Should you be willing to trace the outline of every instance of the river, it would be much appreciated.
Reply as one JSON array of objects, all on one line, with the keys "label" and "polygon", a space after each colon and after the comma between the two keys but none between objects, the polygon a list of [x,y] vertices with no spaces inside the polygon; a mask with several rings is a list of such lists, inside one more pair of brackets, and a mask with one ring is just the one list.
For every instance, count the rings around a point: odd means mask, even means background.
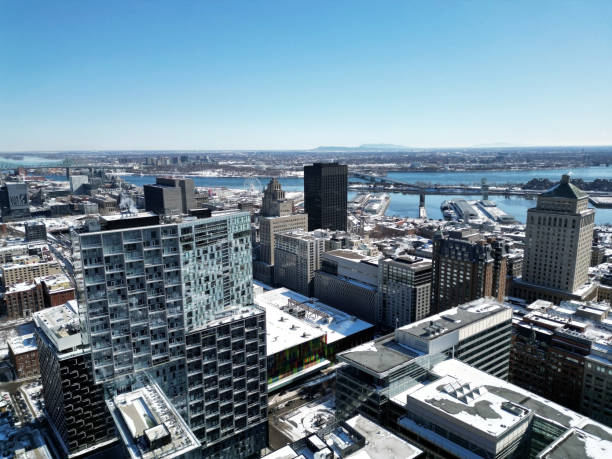
[{"label": "river", "polygon": [[[533,178],[547,178],[556,182],[567,169],[540,169],[523,171],[475,171],[443,172],[390,172],[387,177],[410,183],[451,184],[479,184],[485,176],[489,184],[523,183]],[[264,188],[270,178],[255,179],[236,177],[193,177],[197,187],[243,189],[252,186]],[[404,217],[418,217],[419,195],[391,193],[391,201],[386,214]],[[500,208],[521,222],[525,221],[527,209],[535,206],[535,201],[516,196],[507,197],[491,195],[490,199],[496,202]],[[428,195],[425,200],[428,217],[436,219],[442,218],[440,206],[443,200],[460,199],[475,200],[479,196],[444,195]],[[577,168],[572,171],[574,177],[590,181],[599,178],[612,179],[612,167],[599,167]],[[279,179],[285,191],[303,191],[303,179],[295,177],[284,177]],[[128,182],[140,186],[155,182],[155,176],[150,175],[140,176],[127,175],[122,177]],[[612,209],[596,209],[596,224],[612,224]],[[355,196],[356,192],[350,191],[349,199]],[[65,177],[48,177],[54,179],[65,180]]]}]

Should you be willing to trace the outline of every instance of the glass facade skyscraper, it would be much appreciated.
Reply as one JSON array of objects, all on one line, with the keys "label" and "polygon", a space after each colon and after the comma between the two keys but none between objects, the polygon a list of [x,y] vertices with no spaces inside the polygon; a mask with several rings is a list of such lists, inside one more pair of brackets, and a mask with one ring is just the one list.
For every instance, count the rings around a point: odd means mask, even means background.
[{"label": "glass facade skyscraper", "polygon": [[347,202],[348,166],[335,163],[316,163],[304,168],[304,179],[305,211],[308,215],[308,229],[312,231],[318,229],[327,229],[335,231],[347,231]]},{"label": "glass facade skyscraper", "polygon": [[264,312],[253,305],[250,218],[249,213],[230,213],[203,219],[189,218],[173,223],[76,234],[73,239],[79,298],[82,307],[83,341],[90,344],[94,381],[105,386],[109,395],[133,389],[135,373],[145,371],[155,379],[200,440],[208,457],[241,457],[259,453],[266,443],[266,365]]}]

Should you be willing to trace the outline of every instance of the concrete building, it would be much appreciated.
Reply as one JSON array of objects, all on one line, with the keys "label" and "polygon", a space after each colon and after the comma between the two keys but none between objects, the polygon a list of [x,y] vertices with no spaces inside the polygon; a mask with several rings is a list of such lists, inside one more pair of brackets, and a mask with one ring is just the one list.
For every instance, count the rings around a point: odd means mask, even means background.
[{"label": "concrete building", "polygon": [[515,306],[514,311],[512,343],[509,380],[513,383],[608,425],[612,425],[612,332],[609,327],[609,318],[611,309],[609,303],[601,303],[566,301],[557,306],[550,302],[539,300],[526,307]]},{"label": "concrete building", "polygon": [[259,219],[260,231],[260,260],[270,265],[275,265],[274,255],[275,243],[275,235],[279,233],[296,230],[308,231],[308,217],[304,214],[298,214],[294,215],[288,215],[273,217],[264,217]]},{"label": "concrete building", "polygon": [[422,450],[361,415],[357,415],[343,422],[336,422],[317,432],[294,442],[265,456],[264,459],[300,459],[312,457],[317,458],[377,459],[388,458],[417,459],[424,458],[425,454]]},{"label": "concrete building", "polygon": [[523,273],[522,278],[514,281],[514,295],[529,301],[540,299],[548,300],[557,304],[561,301],[574,299],[581,300],[593,299],[596,294],[596,287],[588,284],[588,269],[590,265],[595,211],[588,208],[588,195],[570,183],[570,175],[562,175],[560,183],[538,196],[536,207],[528,210],[526,229],[526,236]]},{"label": "concrete building", "polygon": [[256,294],[254,303],[266,311],[268,379],[268,392],[274,391],[314,372],[319,371],[335,361],[338,353],[372,339],[374,332],[373,325],[312,298],[306,297],[284,287]]},{"label": "concrete building", "polygon": [[363,255],[353,250],[338,249],[323,253],[321,257],[321,269],[315,272],[314,285],[314,296],[323,302],[366,321],[375,324],[379,321],[376,312],[379,268],[377,258]]},{"label": "concrete building", "polygon": [[2,284],[5,289],[17,283],[29,282],[33,282],[36,278],[61,273],[61,269],[59,265],[56,261],[51,261],[47,262],[37,262],[25,264],[7,264],[0,266],[0,270],[2,273]]},{"label": "concrete building", "polygon": [[33,333],[24,333],[7,339],[9,355],[9,359],[14,370],[17,379],[28,378],[39,375],[39,369],[38,352],[35,338]]},{"label": "concrete building", "polygon": [[91,349],[82,341],[78,307],[75,300],[66,304],[46,309],[35,314],[36,336],[46,415],[66,457],[72,457],[83,455],[115,442],[115,428],[104,402],[104,386],[94,383],[92,370]]},{"label": "concrete building", "polygon": [[2,220],[3,222],[19,219],[30,217],[29,206],[28,188],[26,183],[13,183],[9,182],[0,187],[0,208]]},{"label": "concrete building", "polygon": [[131,459],[145,459],[149,458],[164,459],[195,459],[201,457],[201,444],[191,430],[172,405],[158,385],[141,374],[139,388],[129,392],[116,395],[111,399],[106,399],[106,404],[114,421],[125,452],[125,456]]},{"label": "concrete building", "polygon": [[[605,457],[610,445],[612,429],[508,382],[482,369],[488,365],[486,356],[480,363],[472,358],[474,354],[486,355],[491,345],[496,348],[497,339],[490,336],[482,340],[482,334],[504,324],[506,329],[510,327],[511,310],[501,304],[488,301],[478,301],[470,306],[473,316],[460,319],[455,315],[442,320],[444,325],[457,328],[440,331],[437,319],[430,327],[435,336],[431,340],[418,333],[402,333],[400,327],[395,334],[355,348],[340,354],[338,359],[347,365],[338,366],[336,388],[336,415],[340,420],[349,418],[357,413],[362,414],[405,439],[424,451],[428,457],[488,458],[535,457],[573,428],[593,436],[593,443],[576,449],[575,454],[563,457]],[[451,338],[468,353],[455,354],[447,341]],[[506,337],[505,359],[507,368],[508,341]],[[476,303],[480,312],[475,312]]]},{"label": "concrete building", "polygon": [[285,196],[285,192],[276,178],[272,178],[264,190],[260,215],[263,217],[282,217],[290,215],[293,213],[293,200],[287,199]]},{"label": "concrete building", "polygon": [[314,289],[314,280],[315,272],[320,268],[321,254],[325,251],[327,235],[316,232],[306,232],[300,229],[275,235],[274,264],[274,284],[285,287],[307,296],[312,296]]},{"label": "concrete building", "polygon": [[25,223],[25,231],[26,241],[29,242],[42,241],[47,242],[46,224],[42,221],[29,221]]},{"label": "concrete building", "polygon": [[156,177],[156,184],[144,185],[145,209],[160,214],[188,214],[190,209],[196,208],[195,199],[195,186],[192,179],[181,179],[169,177]]},{"label": "concrete building", "polygon": [[430,315],[432,272],[432,261],[408,255],[401,255],[393,258],[387,258],[379,260],[378,287],[376,309],[376,323],[389,329],[393,329],[422,319]]},{"label": "concrete building", "polygon": [[118,212],[117,200],[109,196],[105,195],[98,195],[91,198],[91,202],[95,203],[98,207],[98,211],[100,215],[110,215]]},{"label": "concrete building", "polygon": [[308,216],[308,226],[309,230],[323,229],[347,231],[347,206],[348,166],[335,163],[315,163],[310,166],[304,166],[304,202],[305,212]]},{"label": "concrete building", "polygon": [[13,262],[14,257],[28,255],[29,252],[27,244],[10,244],[0,248],[0,264],[8,264]]},{"label": "concrete building", "polygon": [[89,177],[85,175],[71,175],[69,179],[70,183],[70,189],[71,193],[77,195],[82,194],[86,194],[86,187],[85,185],[89,184]]},{"label": "concrete building", "polygon": [[337,368],[336,393],[337,414],[342,419],[358,412],[380,422],[386,417],[391,394],[406,384],[406,375],[416,382],[433,363],[452,357],[460,359],[473,366],[503,378],[507,377],[509,356],[512,312],[510,308],[492,300],[478,300],[449,310],[443,313],[397,329],[391,334],[339,354],[337,359],[348,364]]},{"label": "concrete building", "polygon": [[503,301],[505,294],[505,290],[507,263],[505,250],[502,243],[493,239],[485,240],[481,234],[470,229],[451,231],[446,237],[439,231],[434,237],[432,265],[432,286],[431,309],[432,313],[437,313],[472,300],[484,297],[494,297],[499,301]]},{"label": "concrete building", "polygon": [[267,442],[267,414],[265,320],[263,311],[253,305],[250,217],[248,213],[226,212],[203,220],[190,217],[168,224],[148,224],[150,216],[116,219],[107,222],[107,230],[72,234],[79,301],[85,305],[82,320],[87,326],[82,336],[90,346],[94,380],[112,396],[139,388],[136,376],[146,371],[160,387],[201,443],[203,457],[246,457],[258,455]]}]

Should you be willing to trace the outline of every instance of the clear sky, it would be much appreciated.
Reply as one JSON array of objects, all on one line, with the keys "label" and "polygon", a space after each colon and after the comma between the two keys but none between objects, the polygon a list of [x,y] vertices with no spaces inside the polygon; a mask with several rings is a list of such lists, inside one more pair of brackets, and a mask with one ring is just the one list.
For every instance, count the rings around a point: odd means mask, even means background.
[{"label": "clear sky", "polygon": [[0,151],[91,149],[278,149],[370,143],[391,143],[412,146],[467,146],[500,142],[524,145],[612,145],[612,0],[444,1],[206,1],[54,1],[0,0]]}]

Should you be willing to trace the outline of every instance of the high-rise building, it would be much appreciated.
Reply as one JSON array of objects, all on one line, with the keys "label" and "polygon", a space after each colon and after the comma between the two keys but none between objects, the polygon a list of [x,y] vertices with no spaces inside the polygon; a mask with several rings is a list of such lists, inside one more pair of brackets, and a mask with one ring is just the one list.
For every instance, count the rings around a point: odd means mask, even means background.
[{"label": "high-rise building", "polygon": [[552,301],[557,304],[562,300],[579,299],[593,299],[596,294],[596,286],[588,284],[588,269],[590,265],[595,211],[588,208],[588,195],[571,183],[569,174],[564,174],[559,183],[547,191],[539,195],[536,207],[528,210],[527,217],[523,273],[522,279],[514,281],[514,295],[529,301],[540,299]]},{"label": "high-rise building", "polygon": [[181,179],[169,177],[156,177],[156,184],[143,185],[146,211],[151,211],[160,214],[188,214],[189,210],[195,208],[195,187],[192,179]]},{"label": "high-rise building", "polygon": [[2,220],[4,222],[16,219],[26,218],[30,216],[29,206],[28,187],[26,183],[5,183],[0,189],[0,208]]},{"label": "high-rise building", "polygon": [[42,221],[29,221],[25,223],[25,233],[27,242],[42,241],[47,241],[46,224]]},{"label": "high-rise building", "polygon": [[447,237],[439,233],[434,236],[432,263],[432,285],[431,312],[436,313],[478,298],[494,296],[499,301],[503,301],[505,294],[506,273],[507,263],[504,245],[494,239],[486,240],[478,233],[469,229],[464,230],[451,231]]},{"label": "high-rise building", "polygon": [[79,300],[84,306],[81,317],[84,344],[91,347],[90,357],[94,382],[103,386],[109,397],[138,389],[139,374],[144,371],[160,386],[174,407],[187,423],[201,443],[204,457],[246,457],[259,454],[267,439],[267,415],[265,328],[265,312],[253,305],[250,218],[249,213],[227,213],[203,219],[188,218],[174,223],[138,226],[130,218],[116,219],[108,222],[112,229],[74,234],[73,243]]},{"label": "high-rise building", "polygon": [[376,323],[389,329],[397,328],[422,319],[430,315],[430,310],[432,273],[432,261],[408,255],[402,255],[392,258],[379,259],[378,290],[376,309]]},{"label": "high-rise building", "polygon": [[276,285],[283,286],[307,296],[312,296],[314,289],[314,280],[315,272],[320,268],[321,260],[321,254],[325,251],[327,238],[315,231],[307,232],[299,230],[277,234],[275,244],[275,259],[274,280]]},{"label": "high-rise building", "polygon": [[321,269],[316,271],[314,281],[314,296],[324,302],[354,316],[371,323],[377,323],[376,309],[372,305],[376,305],[378,288],[378,258],[366,256],[354,250],[339,249],[326,252],[321,255]]},{"label": "high-rise building", "polygon": [[95,384],[92,369],[91,348],[82,341],[78,307],[75,300],[63,305],[57,306],[35,313],[34,318],[45,409],[50,425],[58,439],[65,456],[76,455],[115,442],[115,428],[104,402],[104,385]]},{"label": "high-rise building", "polygon": [[86,187],[85,185],[89,184],[89,177],[86,175],[71,175],[69,179],[70,181],[70,191],[74,194],[86,194]]},{"label": "high-rise building", "polygon": [[260,239],[260,260],[270,265],[275,265],[274,253],[275,247],[275,236],[280,233],[296,230],[308,231],[308,217],[304,214],[298,214],[294,215],[289,215],[274,217],[263,217],[259,219]]},{"label": "high-rise building", "polygon": [[315,163],[310,166],[304,166],[304,179],[305,211],[308,215],[308,226],[309,230],[322,229],[347,231],[347,202],[348,166],[335,163]]},{"label": "high-rise building", "polygon": [[263,217],[280,217],[290,215],[293,213],[293,200],[286,199],[285,192],[276,178],[272,178],[264,190],[264,192],[260,214]]}]

